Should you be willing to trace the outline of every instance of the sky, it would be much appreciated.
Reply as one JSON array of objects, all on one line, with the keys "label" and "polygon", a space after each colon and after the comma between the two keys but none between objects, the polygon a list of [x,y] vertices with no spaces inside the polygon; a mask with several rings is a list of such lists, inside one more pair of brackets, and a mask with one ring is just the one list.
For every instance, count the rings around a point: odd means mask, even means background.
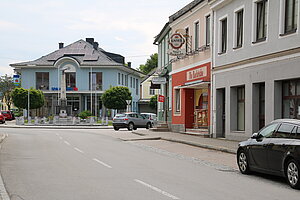
[{"label": "sky", "polygon": [[140,64],[145,64],[150,55],[157,52],[157,46],[153,44],[154,38],[168,21],[168,17],[176,12],[193,0],[111,0],[107,1],[101,0],[13,0],[0,0],[0,75],[8,74],[12,76],[13,70],[8,64],[34,60],[50,53],[58,49],[58,43],[63,42],[65,46],[81,39],[92,37],[98,42],[100,47],[106,51],[123,55],[125,58],[125,62],[132,62],[132,68],[138,68]]}]

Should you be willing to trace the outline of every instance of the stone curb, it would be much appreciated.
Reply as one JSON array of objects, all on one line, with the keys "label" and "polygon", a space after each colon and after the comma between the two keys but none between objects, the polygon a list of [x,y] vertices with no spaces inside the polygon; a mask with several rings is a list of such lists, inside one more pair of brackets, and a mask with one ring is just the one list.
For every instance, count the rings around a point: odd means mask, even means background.
[{"label": "stone curb", "polygon": [[0,125],[0,127],[5,128],[34,128],[32,129],[36,128],[51,129],[113,129],[113,126],[16,126],[4,125]]}]

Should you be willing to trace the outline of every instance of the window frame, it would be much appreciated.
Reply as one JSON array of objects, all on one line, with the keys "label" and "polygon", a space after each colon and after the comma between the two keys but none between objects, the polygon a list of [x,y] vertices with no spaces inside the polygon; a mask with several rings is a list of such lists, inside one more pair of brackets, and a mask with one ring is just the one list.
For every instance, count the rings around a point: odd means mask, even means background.
[{"label": "window frame", "polygon": [[[298,14],[298,7],[299,1],[297,0],[284,0],[284,34],[295,33],[297,31],[298,25],[298,17],[300,17],[296,14]],[[290,30],[287,26],[288,22],[288,12],[289,10],[287,4],[290,1],[292,1],[293,6],[292,13],[292,21]]]},{"label": "window frame", "polygon": [[[36,89],[45,90],[49,90],[50,77],[50,73],[48,72],[35,72],[36,80],[35,79],[36,83]],[[41,76],[41,82],[38,86],[38,74],[41,74],[42,78]],[[48,79],[49,80],[45,79],[44,74],[47,74],[48,78]],[[46,87],[41,87],[43,85]]]},{"label": "window frame", "polygon": [[[268,23],[268,0],[260,0],[255,2],[256,9],[255,10],[256,20],[255,29],[256,27],[255,36],[255,42],[253,43],[263,42],[261,41],[266,41],[267,37]],[[260,36],[260,32],[262,28],[262,36]],[[261,9],[258,8],[262,7],[261,8]],[[260,15],[259,13],[260,11]]]},{"label": "window frame", "polygon": [[219,42],[220,40],[219,49],[219,55],[224,54],[227,52],[228,46],[228,20],[227,16],[219,20],[220,26],[220,38]]},{"label": "window frame", "polygon": [[[238,131],[245,131],[245,102],[246,104],[245,97],[245,86],[243,85],[244,86],[240,86],[236,87],[237,93],[237,128],[236,126],[237,130]],[[240,107],[241,103],[243,105],[242,110],[243,108],[243,116],[240,116]],[[242,123],[242,127],[238,126],[241,124],[239,123]],[[241,120],[243,121],[240,121]]]},{"label": "window frame", "polygon": [[200,22],[198,19],[195,23],[194,21],[194,36],[195,34],[194,41],[194,50],[197,50],[200,46]]},{"label": "window frame", "polygon": [[244,12],[244,7],[242,7],[235,11],[235,15],[234,13],[235,19],[235,23],[234,42],[234,49],[239,49],[239,48],[243,47],[244,41],[244,16],[245,10]]},{"label": "window frame", "polygon": [[205,42],[206,46],[210,46],[211,42],[210,40],[211,30],[211,14],[209,14],[205,16],[205,29],[206,27],[205,34]]},{"label": "window frame", "polygon": [[174,91],[175,97],[174,101],[175,99],[174,105],[174,109],[175,107],[174,112],[176,113],[180,113],[181,111],[181,93],[180,88],[175,88]]}]

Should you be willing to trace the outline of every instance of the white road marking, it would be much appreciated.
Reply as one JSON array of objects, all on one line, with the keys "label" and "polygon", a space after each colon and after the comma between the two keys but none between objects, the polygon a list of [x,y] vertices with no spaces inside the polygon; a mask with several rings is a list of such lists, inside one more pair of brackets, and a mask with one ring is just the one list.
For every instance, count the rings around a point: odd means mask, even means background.
[{"label": "white road marking", "polygon": [[143,185],[146,187],[147,187],[155,191],[168,197],[172,199],[178,200],[179,198],[173,195],[169,194],[169,193],[162,190],[149,184],[137,179],[134,180],[134,181]]},{"label": "white road marking", "polygon": [[64,143],[70,146],[70,143],[66,141],[64,141]]},{"label": "white road marking", "polygon": [[74,148],[75,150],[81,153],[85,153],[83,151],[75,147]]},{"label": "white road marking", "polygon": [[98,163],[108,168],[113,168],[111,166],[95,158],[93,160]]}]

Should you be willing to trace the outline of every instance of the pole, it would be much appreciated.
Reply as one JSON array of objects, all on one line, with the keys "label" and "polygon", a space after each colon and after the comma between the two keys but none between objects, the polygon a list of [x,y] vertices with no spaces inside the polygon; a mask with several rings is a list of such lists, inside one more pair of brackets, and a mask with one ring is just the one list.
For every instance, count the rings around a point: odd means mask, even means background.
[{"label": "pole", "polygon": [[90,107],[91,111],[91,114],[93,110],[92,107],[92,99],[93,101],[92,96],[92,90],[93,88],[92,87],[93,83],[92,85],[93,81],[92,71],[92,67],[90,67],[90,85],[91,93],[90,91],[91,98],[90,96],[91,104],[90,102],[91,109]]},{"label": "pole", "polygon": [[29,121],[29,117],[30,103],[30,89],[28,89],[28,110],[27,115]]}]

